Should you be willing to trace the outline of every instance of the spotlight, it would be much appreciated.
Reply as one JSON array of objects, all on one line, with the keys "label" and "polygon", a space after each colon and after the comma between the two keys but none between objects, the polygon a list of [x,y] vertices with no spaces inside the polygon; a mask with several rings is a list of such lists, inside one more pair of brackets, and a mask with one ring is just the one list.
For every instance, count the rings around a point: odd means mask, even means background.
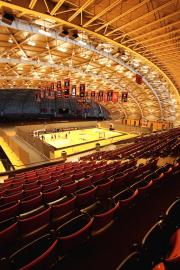
[{"label": "spotlight", "polygon": [[67,35],[69,34],[68,30],[64,29],[62,32],[62,34],[66,36]]},{"label": "spotlight", "polygon": [[69,33],[69,38],[74,39],[78,38],[79,37],[78,32],[77,30],[71,30]]}]

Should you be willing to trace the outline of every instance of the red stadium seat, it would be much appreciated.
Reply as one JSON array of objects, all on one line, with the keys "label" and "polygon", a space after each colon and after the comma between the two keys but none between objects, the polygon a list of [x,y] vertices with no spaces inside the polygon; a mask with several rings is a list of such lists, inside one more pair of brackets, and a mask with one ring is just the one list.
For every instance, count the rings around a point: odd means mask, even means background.
[{"label": "red stadium seat", "polygon": [[61,189],[62,188],[58,187],[55,189],[50,191],[44,192],[42,192],[43,199],[45,203],[51,202],[56,200],[60,198],[61,193]]},{"label": "red stadium seat", "polygon": [[39,269],[49,269],[56,263],[57,259],[57,248],[58,240],[53,240],[50,235],[47,234],[22,247],[14,253],[9,257],[10,267],[10,269],[32,270]]},{"label": "red stadium seat", "polygon": [[62,197],[59,199],[50,203],[47,204],[50,206],[51,206],[51,219],[53,226],[54,227],[58,227],[65,220],[73,215],[75,211],[75,203],[76,197],[72,194],[67,196]]},{"label": "red stadium seat", "polygon": [[78,181],[77,184],[77,189],[81,189],[91,185],[92,177],[88,176],[90,177],[84,178],[83,179]]},{"label": "red stadium seat", "polygon": [[18,192],[20,193],[12,194],[14,195],[4,196],[3,195],[2,200],[4,204],[7,203],[14,202],[20,200],[23,196],[23,192]]},{"label": "red stadium seat", "polygon": [[75,192],[77,189],[77,182],[71,181],[73,182],[66,183],[68,184],[64,184],[60,187],[62,187],[62,195],[69,195],[71,193]]},{"label": "red stadium seat", "polygon": [[114,217],[118,208],[119,208],[119,202],[115,204],[113,201],[109,200],[107,200],[106,203],[98,201],[91,205],[86,208],[82,209],[81,212],[89,215],[95,218],[94,219],[91,235],[95,236],[105,231],[112,225],[114,221]]},{"label": "red stadium seat", "polygon": [[64,224],[58,228],[57,233],[59,241],[59,246],[61,252],[66,253],[76,248],[83,243],[88,240],[90,234],[90,230],[92,226],[93,222],[94,219],[82,214],[76,217]]},{"label": "red stadium seat", "polygon": [[44,192],[52,190],[56,188],[58,188],[59,184],[59,182],[58,181],[54,181],[48,184],[42,185],[42,192]]},{"label": "red stadium seat", "polygon": [[36,197],[36,194],[34,198],[34,196],[25,198],[20,201],[20,212],[27,212],[39,207],[42,205],[42,195],[37,195]]},{"label": "red stadium seat", "polygon": [[19,203],[16,203],[12,204],[12,205],[1,210],[0,211],[0,222],[8,219],[12,217],[16,217],[16,216],[18,213],[19,207]]},{"label": "red stadium seat", "polygon": [[169,269],[180,269],[180,227],[172,236],[170,240],[171,248],[171,249],[168,256],[165,260],[165,264],[171,268]]},{"label": "red stadium seat", "polygon": [[47,208],[41,212],[31,217],[26,218],[22,219],[20,218],[18,222],[19,224],[21,237],[27,241],[28,240],[32,240],[32,239],[37,237],[48,231],[50,226],[50,218],[51,208]]},{"label": "red stadium seat", "polygon": [[76,198],[77,196],[76,200],[76,204],[78,208],[81,208],[86,206],[94,202],[96,198],[96,195],[97,187],[96,187],[92,185],[92,186],[87,187],[79,190],[75,192]]},{"label": "red stadium seat", "polygon": [[25,183],[23,186],[24,190],[31,189],[38,187],[39,185],[38,181],[34,181],[31,183]]},{"label": "red stadium seat", "polygon": [[32,189],[24,190],[24,197],[26,197],[34,195],[39,195],[41,191],[42,187],[41,185],[37,187]]},{"label": "red stadium seat", "polygon": [[19,235],[18,232],[18,223],[16,222],[11,225],[3,230],[4,231],[0,231],[0,252],[1,256],[6,254],[10,249],[11,251],[12,246],[13,246],[17,243]]}]

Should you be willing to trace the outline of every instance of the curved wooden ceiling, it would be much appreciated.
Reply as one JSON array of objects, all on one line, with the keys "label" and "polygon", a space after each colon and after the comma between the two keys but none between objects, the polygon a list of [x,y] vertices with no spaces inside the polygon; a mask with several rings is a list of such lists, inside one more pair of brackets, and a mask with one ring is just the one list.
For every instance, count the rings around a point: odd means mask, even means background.
[{"label": "curved wooden ceiling", "polygon": [[[76,83],[85,80],[89,89],[104,90],[108,87],[119,90],[128,89],[130,95],[128,104],[121,104],[120,112],[128,117],[173,120],[180,118],[180,102],[177,90],[180,89],[180,62],[179,51],[180,1],[174,0],[139,0],[71,0],[67,1],[61,0],[10,0],[8,1],[0,1],[1,13],[5,11],[13,13],[17,20],[38,26],[50,33],[54,31],[59,34],[65,26],[69,32],[77,28],[79,35],[78,40],[81,44],[55,39],[50,35],[36,34],[34,30],[24,31],[24,27],[17,22],[16,28],[0,25],[0,66],[1,74],[5,75],[0,81],[1,87],[8,85],[20,86],[25,83],[31,86],[37,86],[39,81],[50,80],[70,75]],[[143,85],[136,85],[134,78],[134,73],[140,73],[143,77],[144,81]],[[93,46],[97,51],[86,46],[86,44]],[[102,51],[109,54],[103,56]],[[63,64],[60,69],[58,64]],[[45,61],[49,64],[44,66]]]}]

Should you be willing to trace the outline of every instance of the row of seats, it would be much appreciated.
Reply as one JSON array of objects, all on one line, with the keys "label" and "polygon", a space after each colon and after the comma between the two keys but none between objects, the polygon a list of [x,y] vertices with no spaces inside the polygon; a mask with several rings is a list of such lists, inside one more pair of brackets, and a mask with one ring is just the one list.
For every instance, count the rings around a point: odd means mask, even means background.
[{"label": "row of seats", "polygon": [[132,252],[117,268],[117,270],[133,270],[137,269],[146,270],[180,270],[180,199],[178,199],[172,203],[172,204],[167,210],[165,216],[153,226],[147,233],[142,240],[141,245],[135,245],[136,251]]},{"label": "row of seats", "polygon": [[152,156],[152,152],[154,155],[158,155],[164,148],[169,147],[174,147],[176,144],[178,137],[180,134],[180,130],[179,128],[168,131],[162,132],[161,132],[150,135],[147,135],[142,138],[137,139],[136,142],[130,145],[119,148],[115,150],[107,151],[102,151],[99,153],[95,153],[79,158],[82,160],[89,160],[114,159],[123,158],[127,157],[131,155],[138,157],[141,157]]},{"label": "row of seats", "polygon": [[[113,172],[111,166],[111,170],[107,171],[111,176],[104,171],[95,175],[91,175],[86,178],[82,178],[82,180],[71,182],[73,181],[68,182],[62,186],[58,186],[59,182],[57,181],[47,185],[34,187],[34,189],[27,190],[31,196],[23,197],[23,192],[18,192],[12,195],[2,197],[2,203],[0,206],[0,222],[5,218],[10,218],[9,213],[12,217],[12,213],[17,214],[17,208],[18,208],[20,213],[30,211],[34,207],[38,207],[43,203],[48,203],[57,200],[63,196],[71,194],[73,191],[76,195],[77,199],[77,205],[82,205],[82,192],[87,201],[87,195],[91,195],[92,191],[95,193],[95,197],[102,199],[107,196],[114,194],[131,184],[138,181],[140,186],[140,179],[145,180],[145,176],[149,175],[150,170],[155,170],[156,166],[157,160],[151,161],[146,164],[135,167],[136,161],[132,159],[132,161],[124,163],[119,167],[118,165],[118,172],[117,167],[113,165]],[[50,186],[51,185],[52,189],[48,190],[43,190],[44,187]],[[13,208],[13,202],[17,205],[17,201],[19,201],[18,206]],[[123,168],[123,174],[119,169],[119,168]],[[153,176],[151,173],[151,177],[155,176],[155,172]],[[136,187],[132,185],[132,188]],[[11,210],[14,209],[14,212]]]},{"label": "row of seats", "polygon": [[[135,203],[138,198],[138,190],[136,189],[132,194],[127,190],[125,190],[116,195],[111,199],[102,202],[93,200],[90,197],[86,198],[85,203],[80,208],[78,212],[75,204],[76,198],[72,193],[70,197],[61,198],[59,201],[56,201],[48,204],[49,207],[40,211],[38,214],[31,216],[32,213],[26,213],[19,219],[4,230],[0,232],[1,253],[5,255],[10,254],[13,252],[8,253],[8,247],[12,251],[12,247],[17,245],[13,241],[19,240],[21,244],[38,237],[38,236],[50,231],[50,229],[55,228],[52,225],[52,211],[54,211],[55,216],[54,221],[56,224],[55,229],[60,223],[62,223],[58,221],[68,217],[68,222],[59,227],[56,231],[56,235],[60,235],[61,231],[68,233],[65,237],[63,233],[62,239],[58,238],[58,242],[61,248],[61,254],[65,253],[73,246],[72,242],[73,243],[77,241],[73,238],[77,236],[77,230],[83,233],[80,238],[81,239],[86,240],[86,238],[83,238],[85,228],[88,228],[88,236],[91,231],[91,235],[95,235],[102,231],[113,223],[115,215],[121,213],[122,210]],[[86,219],[87,223],[82,222],[81,225],[77,225],[81,219]],[[67,244],[66,240],[71,239],[70,244]],[[68,236],[71,231],[71,236],[73,235],[72,239]],[[65,244],[62,243],[62,240],[65,241]],[[73,219],[69,220],[73,215]],[[26,241],[22,243],[22,239]],[[88,225],[90,221],[91,226]]]}]

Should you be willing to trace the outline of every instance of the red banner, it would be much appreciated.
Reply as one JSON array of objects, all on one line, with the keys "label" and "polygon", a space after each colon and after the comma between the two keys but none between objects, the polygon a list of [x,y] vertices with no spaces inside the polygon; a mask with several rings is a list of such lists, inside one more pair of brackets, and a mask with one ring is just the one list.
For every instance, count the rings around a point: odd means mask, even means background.
[{"label": "red banner", "polygon": [[56,97],[59,98],[63,97],[62,96],[62,90],[61,81],[57,81],[57,88],[56,86],[57,90]]},{"label": "red banner", "polygon": [[111,90],[107,92],[107,101],[112,101],[113,93],[113,91]]},{"label": "red banner", "polygon": [[119,93],[117,92],[113,92],[112,101],[113,102],[118,102]]},{"label": "red banner", "polygon": [[95,91],[91,91],[91,99],[95,100]]},{"label": "red banner", "polygon": [[70,78],[68,78],[64,80],[64,95],[67,96],[69,95],[70,87]]},{"label": "red banner", "polygon": [[85,84],[80,84],[80,89],[79,96],[82,98],[86,97],[85,96]]},{"label": "red banner", "polygon": [[103,91],[99,91],[98,96],[98,101],[103,101],[104,92]]},{"label": "red banner", "polygon": [[142,84],[142,76],[138,74],[136,74],[136,83],[138,84]]},{"label": "red banner", "polygon": [[107,102],[107,92],[104,92],[104,97],[103,98],[104,102]]}]

